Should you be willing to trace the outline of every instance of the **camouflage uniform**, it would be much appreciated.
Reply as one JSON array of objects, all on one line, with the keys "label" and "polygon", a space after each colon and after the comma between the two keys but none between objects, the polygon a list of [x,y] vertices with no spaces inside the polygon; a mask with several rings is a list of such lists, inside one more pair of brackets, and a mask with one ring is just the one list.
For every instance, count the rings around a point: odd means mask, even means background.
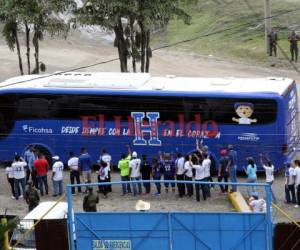
[{"label": "camouflage uniform", "polygon": [[288,39],[290,43],[290,49],[291,57],[291,61],[293,61],[297,62],[298,60],[298,41],[300,40],[299,35],[298,37],[294,31],[293,31],[289,37]]},{"label": "camouflage uniform", "polygon": [[99,203],[99,197],[93,193],[92,189],[89,189],[89,194],[88,194],[84,197],[83,204],[83,210],[86,212],[96,212],[97,210],[97,203]]},{"label": "camouflage uniform", "polygon": [[25,193],[25,198],[29,208],[29,211],[31,211],[39,204],[40,198],[38,192],[36,188],[31,185],[33,184],[29,184],[29,185]]},{"label": "camouflage uniform", "polygon": [[277,54],[277,41],[278,39],[277,34],[276,32],[272,30],[268,35],[270,49],[269,47],[269,54],[271,57],[274,51],[274,55],[276,58]]}]

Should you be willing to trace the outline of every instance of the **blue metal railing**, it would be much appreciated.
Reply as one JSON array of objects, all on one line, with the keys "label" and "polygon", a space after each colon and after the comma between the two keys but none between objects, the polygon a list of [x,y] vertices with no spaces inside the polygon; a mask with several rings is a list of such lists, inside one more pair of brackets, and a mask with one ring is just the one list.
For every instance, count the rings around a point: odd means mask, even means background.
[{"label": "blue metal railing", "polygon": [[[231,185],[249,187],[260,187],[264,188],[266,196],[266,217],[265,215],[266,221],[267,233],[266,238],[267,236],[267,242],[268,250],[273,250],[273,228],[271,218],[271,187],[269,184],[257,183],[243,183],[221,182],[195,181],[187,181],[165,180],[135,180],[133,181],[118,181],[99,183],[74,184],[72,185],[70,184],[66,186],[67,193],[68,209],[68,213],[69,215],[73,214],[72,187],[85,187],[98,186],[113,185],[117,185],[137,183],[164,183],[187,184],[196,184],[219,185]],[[69,230],[70,238],[70,249],[75,250],[74,239],[74,234],[70,232],[74,232],[73,224],[74,226],[74,220],[73,216],[68,216]]]}]

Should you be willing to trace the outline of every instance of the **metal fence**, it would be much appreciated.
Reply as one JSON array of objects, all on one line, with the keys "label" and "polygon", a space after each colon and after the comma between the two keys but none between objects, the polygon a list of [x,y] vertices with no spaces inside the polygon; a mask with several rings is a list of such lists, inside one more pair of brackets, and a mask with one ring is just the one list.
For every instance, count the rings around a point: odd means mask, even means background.
[{"label": "metal fence", "polygon": [[[111,249],[128,250],[141,249],[145,250],[150,249],[167,249],[171,250],[188,249],[239,249],[248,250],[266,249],[270,250],[273,249],[273,227],[271,219],[271,185],[254,183],[245,183],[201,182],[201,184],[212,185],[236,185],[240,187],[259,187],[264,189],[266,202],[266,213],[231,213],[213,212],[209,213],[193,212],[122,212],[114,212],[80,213],[75,211],[73,216],[68,216],[69,224],[69,232],[74,232],[69,234],[71,250],[74,250],[76,244],[77,249],[89,249],[98,250]],[[74,210],[71,190],[72,187],[85,186],[96,186],[107,185],[107,183],[89,183],[91,184],[67,185],[68,212],[72,215]],[[110,185],[116,185],[148,182],[149,183],[166,183],[199,184],[199,181],[174,181],[151,180],[147,181],[111,182]]]}]

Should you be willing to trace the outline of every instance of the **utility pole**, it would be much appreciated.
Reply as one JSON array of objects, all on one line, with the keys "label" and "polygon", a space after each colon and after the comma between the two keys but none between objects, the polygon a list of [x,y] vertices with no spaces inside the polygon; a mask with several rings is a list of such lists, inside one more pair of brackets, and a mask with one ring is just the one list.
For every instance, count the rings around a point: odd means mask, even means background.
[{"label": "utility pole", "polygon": [[265,44],[266,52],[269,53],[270,49],[268,35],[271,30],[271,13],[270,0],[265,0],[264,10],[265,26]]}]

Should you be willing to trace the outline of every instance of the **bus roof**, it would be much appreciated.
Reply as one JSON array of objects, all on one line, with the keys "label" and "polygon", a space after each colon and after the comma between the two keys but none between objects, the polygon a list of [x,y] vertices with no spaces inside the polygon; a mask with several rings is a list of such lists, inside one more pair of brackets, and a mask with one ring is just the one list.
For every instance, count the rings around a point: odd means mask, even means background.
[{"label": "bus roof", "polygon": [[71,72],[69,73],[57,73],[49,75],[29,75],[12,78],[5,81],[0,84],[0,89],[37,89],[49,90],[56,89],[66,90],[69,89],[75,89],[115,91],[147,91],[170,92],[184,92],[189,93],[202,92],[247,93],[266,93],[283,95],[294,82],[292,79],[271,77],[267,78],[211,78],[189,77],[178,77],[171,75],[162,77],[152,76],[146,73],[107,73]]},{"label": "bus roof", "polygon": [[[48,202],[43,202],[41,203],[24,217],[24,220],[37,220],[41,218],[51,207],[53,207],[56,202],[52,202],[50,201]],[[59,219],[66,218],[67,214],[67,210],[68,206],[66,202],[60,202],[42,219]]]}]

